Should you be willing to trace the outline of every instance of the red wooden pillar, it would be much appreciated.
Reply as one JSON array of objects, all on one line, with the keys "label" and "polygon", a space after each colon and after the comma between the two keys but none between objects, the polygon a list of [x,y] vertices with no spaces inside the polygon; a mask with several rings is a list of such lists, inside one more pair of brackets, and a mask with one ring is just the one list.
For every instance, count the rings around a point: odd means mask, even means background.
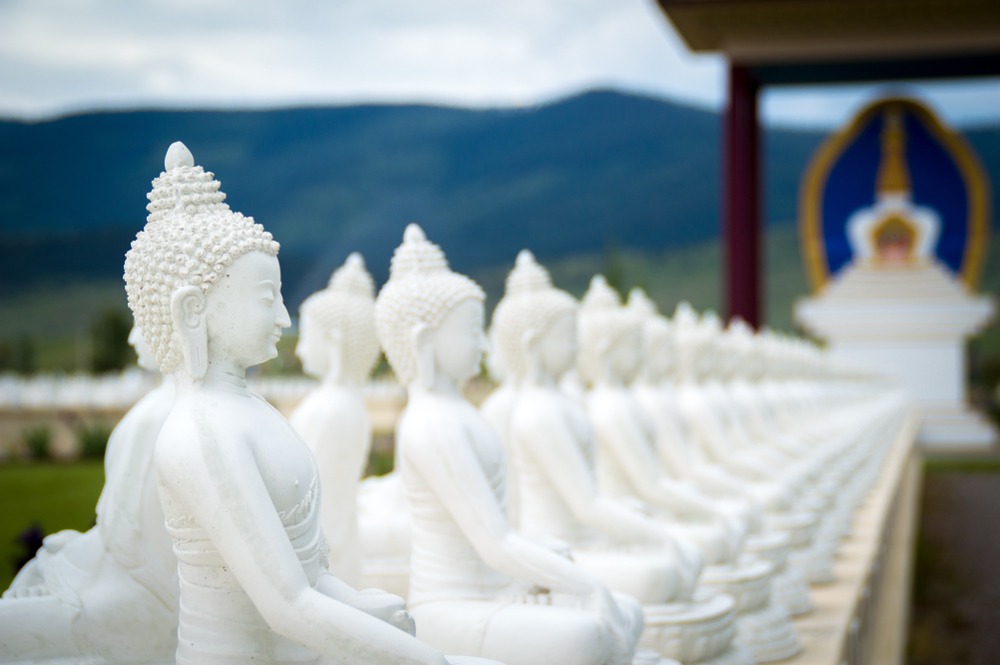
[{"label": "red wooden pillar", "polygon": [[723,301],[727,319],[738,315],[755,328],[762,324],[762,301],[760,283],[760,223],[758,118],[757,114],[759,86],[747,67],[729,63],[729,107],[725,117],[723,168],[724,191],[725,195],[723,216],[724,270]]}]

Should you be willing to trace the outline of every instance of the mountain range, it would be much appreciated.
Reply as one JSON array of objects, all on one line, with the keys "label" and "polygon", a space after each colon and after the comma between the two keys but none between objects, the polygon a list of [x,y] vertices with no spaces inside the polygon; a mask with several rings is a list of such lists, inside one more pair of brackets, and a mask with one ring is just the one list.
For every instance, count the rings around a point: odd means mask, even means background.
[{"label": "mountain range", "polygon": [[[262,222],[282,244],[285,296],[292,307],[324,282],[350,251],[361,251],[378,282],[387,279],[389,260],[406,224],[415,221],[446,251],[454,268],[465,271],[511,262],[519,249],[529,246],[543,261],[612,247],[653,252],[702,243],[719,235],[719,115],[661,100],[610,91],[595,91],[537,107],[501,110],[474,110],[414,105],[376,105],[260,111],[146,111],[95,113],[36,123],[0,122],[0,297],[35,285],[117,278],[130,241],[145,222],[146,195],[171,141],[184,140],[198,163],[217,175],[231,207]],[[798,179],[823,133],[769,129],[764,138],[767,220],[774,225],[795,219]],[[1000,174],[1000,128],[967,132],[995,182]]]}]

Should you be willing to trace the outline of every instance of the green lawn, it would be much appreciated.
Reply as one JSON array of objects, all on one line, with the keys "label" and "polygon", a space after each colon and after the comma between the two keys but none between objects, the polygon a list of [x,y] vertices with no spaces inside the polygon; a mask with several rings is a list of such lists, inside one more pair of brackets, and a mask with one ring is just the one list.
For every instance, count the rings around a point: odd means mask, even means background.
[{"label": "green lawn", "polygon": [[103,461],[87,461],[70,464],[0,464],[0,589],[6,590],[13,578],[12,561],[19,552],[15,540],[18,534],[33,522],[38,521],[47,535],[65,529],[88,530],[95,522],[95,507],[104,483]]}]

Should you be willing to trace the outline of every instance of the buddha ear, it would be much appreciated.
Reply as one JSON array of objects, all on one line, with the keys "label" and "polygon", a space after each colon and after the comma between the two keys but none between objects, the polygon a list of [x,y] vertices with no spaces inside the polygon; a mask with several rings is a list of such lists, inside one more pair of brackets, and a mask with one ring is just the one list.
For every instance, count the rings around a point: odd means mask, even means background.
[{"label": "buddha ear", "polygon": [[521,341],[521,349],[525,361],[527,376],[530,380],[535,381],[538,379],[541,373],[541,358],[539,350],[540,335],[538,331],[534,329],[528,329],[523,333]]},{"label": "buddha ear", "polygon": [[327,375],[335,380],[339,379],[344,370],[343,355],[343,348],[344,342],[342,333],[340,329],[335,328],[327,331],[326,336],[329,346],[329,366],[327,371]]},{"label": "buddha ear", "polygon": [[191,377],[195,379],[203,378],[207,370],[207,341],[208,337],[207,318],[205,314],[206,296],[199,287],[189,285],[178,288],[171,297],[171,313],[174,331],[180,339],[185,365]]},{"label": "buddha ear", "polygon": [[413,349],[416,365],[417,374],[416,379],[423,386],[428,389],[433,387],[435,379],[435,361],[433,343],[433,329],[423,323],[419,323],[411,330],[411,344]]}]

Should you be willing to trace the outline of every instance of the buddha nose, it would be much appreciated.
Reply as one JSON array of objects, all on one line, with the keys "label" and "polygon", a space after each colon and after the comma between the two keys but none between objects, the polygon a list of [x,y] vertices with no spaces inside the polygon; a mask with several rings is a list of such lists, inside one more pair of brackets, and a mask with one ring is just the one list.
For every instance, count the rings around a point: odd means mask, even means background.
[{"label": "buddha nose", "polygon": [[291,323],[290,316],[286,307],[282,301],[280,304],[280,311],[277,318],[276,325],[280,326],[282,329],[291,327]]}]

